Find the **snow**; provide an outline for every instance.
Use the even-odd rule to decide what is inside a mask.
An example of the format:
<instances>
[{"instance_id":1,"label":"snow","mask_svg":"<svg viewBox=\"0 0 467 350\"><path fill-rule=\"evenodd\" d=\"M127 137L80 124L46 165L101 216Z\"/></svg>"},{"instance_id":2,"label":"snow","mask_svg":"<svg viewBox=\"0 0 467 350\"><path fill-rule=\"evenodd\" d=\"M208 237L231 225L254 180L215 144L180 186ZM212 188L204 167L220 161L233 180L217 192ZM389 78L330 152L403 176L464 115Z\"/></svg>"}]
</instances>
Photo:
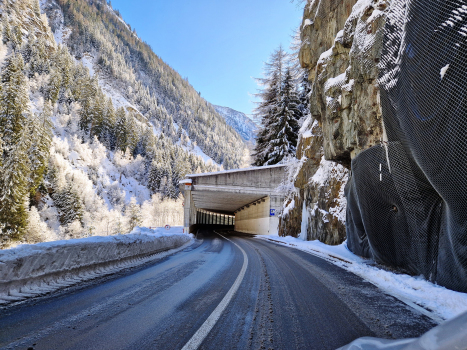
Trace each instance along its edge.
<instances>
[{"instance_id":1,"label":"snow","mask_svg":"<svg viewBox=\"0 0 467 350\"><path fill-rule=\"evenodd\" d=\"M88 68L91 77L94 76L95 71L94 68L93 61L93 57L89 54L85 53L87 54L84 54L81 60L80 60L86 68Z\"/></svg>"},{"instance_id":2,"label":"snow","mask_svg":"<svg viewBox=\"0 0 467 350\"><path fill-rule=\"evenodd\" d=\"M310 116L306 119L301 128L299 134L300 134L302 138L307 138L315 136L313 133L313 129L319 124L318 121ZM311 127L310 125L311 122Z\"/></svg>"},{"instance_id":3,"label":"snow","mask_svg":"<svg viewBox=\"0 0 467 350\"><path fill-rule=\"evenodd\" d=\"M307 239L307 233L309 218L309 213L308 209L306 205L306 201L303 202L302 210L302 214L301 231L299 237L301 240L306 241Z\"/></svg>"},{"instance_id":4,"label":"snow","mask_svg":"<svg viewBox=\"0 0 467 350\"><path fill-rule=\"evenodd\" d=\"M131 103L116 89L111 85L109 81L108 81L102 77L99 77L99 85L102 89L106 96L111 98L115 109L122 107L126 108L124 109L130 108L136 111L141 114L136 106ZM161 132L155 131L155 134L159 134Z\"/></svg>"},{"instance_id":5,"label":"snow","mask_svg":"<svg viewBox=\"0 0 467 350\"><path fill-rule=\"evenodd\" d=\"M192 152L203 159L203 161L207 164L211 163L212 164L216 166L220 167L221 165L217 163L210 157L203 152L199 146L195 146Z\"/></svg>"},{"instance_id":6,"label":"snow","mask_svg":"<svg viewBox=\"0 0 467 350\"><path fill-rule=\"evenodd\" d=\"M330 49L326 51L321 54L317 63L319 66L319 64L323 64L332 54L333 50L333 47L330 48Z\"/></svg>"},{"instance_id":7,"label":"snow","mask_svg":"<svg viewBox=\"0 0 467 350\"><path fill-rule=\"evenodd\" d=\"M258 127L248 116L241 112L232 109L228 107L225 107L213 105L214 109L224 118L228 125L234 128L244 141L249 141L254 142L255 140L256 134Z\"/></svg>"},{"instance_id":8,"label":"snow","mask_svg":"<svg viewBox=\"0 0 467 350\"><path fill-rule=\"evenodd\" d=\"M327 245L318 241L306 241L288 236L287 237L271 236L257 236L256 239L265 239L318 256L355 274L370 282L387 293L414 307L423 308L426 313L439 322L453 318L467 311L467 293L456 292L434 284L426 280L421 276L415 277L404 274L398 274L387 271L375 265L373 261L359 257L348 250L346 243L336 246Z\"/></svg>"},{"instance_id":9,"label":"snow","mask_svg":"<svg viewBox=\"0 0 467 350\"><path fill-rule=\"evenodd\" d=\"M54 37L57 44L62 44L68 39L72 32L70 28L64 27L62 24L54 33Z\"/></svg>"},{"instance_id":10,"label":"snow","mask_svg":"<svg viewBox=\"0 0 467 350\"><path fill-rule=\"evenodd\" d=\"M441 77L441 81L443 79L446 73L450 66L450 64L448 64L442 68L440 72Z\"/></svg>"},{"instance_id":11,"label":"snow","mask_svg":"<svg viewBox=\"0 0 467 350\"><path fill-rule=\"evenodd\" d=\"M346 84L342 85L341 89L344 91L348 91L349 92L353 90L353 87L355 83L355 81L356 80L352 79Z\"/></svg>"},{"instance_id":12,"label":"snow","mask_svg":"<svg viewBox=\"0 0 467 350\"><path fill-rule=\"evenodd\" d=\"M286 164L278 164L274 165L257 167L253 167L238 169L226 170L215 172L200 174L190 174L185 176L188 177L196 177L210 175L215 175L220 174L231 173L247 171L255 170L272 168L281 167L285 167L288 165Z\"/></svg>"},{"instance_id":13,"label":"snow","mask_svg":"<svg viewBox=\"0 0 467 350\"><path fill-rule=\"evenodd\" d=\"M173 227L169 230L162 228L153 229L141 227L137 227L130 234L111 236L95 236L87 238L57 241L44 243L19 245L15 248L0 251L0 304L23 299L48 292L86 280L107 274L154 259L154 254L177 248L183 249L186 245L192 242L192 235L184 234L182 227Z\"/></svg>"},{"instance_id":14,"label":"snow","mask_svg":"<svg viewBox=\"0 0 467 350\"><path fill-rule=\"evenodd\" d=\"M314 23L313 21L309 19L305 19L303 26L303 28L304 28L310 25L314 24Z\"/></svg>"},{"instance_id":15,"label":"snow","mask_svg":"<svg viewBox=\"0 0 467 350\"><path fill-rule=\"evenodd\" d=\"M0 65L4 66L3 65L3 63L5 59L8 52L8 50L7 46L3 44L3 41L0 41Z\"/></svg>"},{"instance_id":16,"label":"snow","mask_svg":"<svg viewBox=\"0 0 467 350\"><path fill-rule=\"evenodd\" d=\"M324 86L324 88L326 92L334 88L340 87L344 85L346 81L346 74L345 72L336 77L329 78L326 82Z\"/></svg>"},{"instance_id":17,"label":"snow","mask_svg":"<svg viewBox=\"0 0 467 350\"><path fill-rule=\"evenodd\" d=\"M294 209L295 207L295 199L291 199L293 200L283 209L282 213L282 217L286 217L288 215L289 211Z\"/></svg>"}]
</instances>

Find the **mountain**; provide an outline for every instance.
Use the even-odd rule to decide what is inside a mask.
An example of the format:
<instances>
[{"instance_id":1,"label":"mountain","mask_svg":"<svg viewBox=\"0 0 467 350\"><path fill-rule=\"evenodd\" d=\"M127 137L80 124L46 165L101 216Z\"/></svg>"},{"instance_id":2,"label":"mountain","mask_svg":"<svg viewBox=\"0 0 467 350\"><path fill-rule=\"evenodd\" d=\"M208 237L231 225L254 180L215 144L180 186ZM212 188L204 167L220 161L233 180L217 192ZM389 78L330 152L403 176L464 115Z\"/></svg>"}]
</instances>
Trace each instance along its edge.
<instances>
[{"instance_id":1,"label":"mountain","mask_svg":"<svg viewBox=\"0 0 467 350\"><path fill-rule=\"evenodd\" d=\"M129 232L135 225L156 226L182 223L183 210L179 196L179 181L188 173L213 171L238 167L245 163L248 152L247 145L238 134L192 86L167 64L160 59L104 0L5 0L0 3L1 26L0 37L0 196L0 249L18 241L32 243L40 241Z\"/></svg>"},{"instance_id":2,"label":"mountain","mask_svg":"<svg viewBox=\"0 0 467 350\"><path fill-rule=\"evenodd\" d=\"M227 169L242 166L245 146L241 138L194 88L173 69L153 52L150 46L140 39L137 34L105 0L45 0L42 7L46 13L57 42L66 45L72 55L90 69L91 74L95 74L105 93L110 96L116 105L124 105L136 111L142 119L152 124L154 128L177 143L183 133L215 162Z\"/></svg>"},{"instance_id":3,"label":"mountain","mask_svg":"<svg viewBox=\"0 0 467 350\"><path fill-rule=\"evenodd\" d=\"M232 109L228 107L217 106L213 105L214 109L226 120L227 124L234 128L238 134L242 137L243 140L254 143L258 127L248 116L241 112Z\"/></svg>"}]
</instances>

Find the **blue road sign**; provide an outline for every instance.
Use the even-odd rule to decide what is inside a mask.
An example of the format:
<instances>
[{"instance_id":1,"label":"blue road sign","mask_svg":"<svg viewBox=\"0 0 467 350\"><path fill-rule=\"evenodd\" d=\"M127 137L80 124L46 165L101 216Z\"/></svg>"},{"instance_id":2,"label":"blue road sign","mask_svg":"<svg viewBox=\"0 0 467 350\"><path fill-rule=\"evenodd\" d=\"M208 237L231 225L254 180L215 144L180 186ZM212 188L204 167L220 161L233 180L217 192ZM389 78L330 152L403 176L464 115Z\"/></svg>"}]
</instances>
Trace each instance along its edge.
<instances>
[{"instance_id":1,"label":"blue road sign","mask_svg":"<svg viewBox=\"0 0 467 350\"><path fill-rule=\"evenodd\" d=\"M270 216L275 216L276 209L270 209Z\"/></svg>"}]
</instances>

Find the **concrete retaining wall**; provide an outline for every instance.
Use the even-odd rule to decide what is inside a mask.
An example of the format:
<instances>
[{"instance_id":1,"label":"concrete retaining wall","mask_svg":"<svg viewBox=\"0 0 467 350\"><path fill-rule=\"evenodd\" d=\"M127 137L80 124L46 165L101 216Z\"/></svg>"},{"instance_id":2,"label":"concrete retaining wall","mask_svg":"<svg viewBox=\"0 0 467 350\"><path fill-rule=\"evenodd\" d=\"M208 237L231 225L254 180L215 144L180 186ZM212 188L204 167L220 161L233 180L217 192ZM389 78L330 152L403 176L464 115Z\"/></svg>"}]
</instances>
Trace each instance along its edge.
<instances>
[{"instance_id":1,"label":"concrete retaining wall","mask_svg":"<svg viewBox=\"0 0 467 350\"><path fill-rule=\"evenodd\" d=\"M235 218L235 230L239 232L252 233L250 234L266 235L277 234L278 230L278 217L270 217L271 202L271 198L267 197L264 202L254 205L253 204L246 208L236 213Z\"/></svg>"},{"instance_id":2,"label":"concrete retaining wall","mask_svg":"<svg viewBox=\"0 0 467 350\"><path fill-rule=\"evenodd\" d=\"M192 240L191 236L184 234L134 234L105 237L94 237L83 239L43 243L32 245L26 245L0 252L0 304L4 304L29 297L46 293L84 280L111 273L123 268L141 263L157 253L180 247Z\"/></svg>"}]
</instances>

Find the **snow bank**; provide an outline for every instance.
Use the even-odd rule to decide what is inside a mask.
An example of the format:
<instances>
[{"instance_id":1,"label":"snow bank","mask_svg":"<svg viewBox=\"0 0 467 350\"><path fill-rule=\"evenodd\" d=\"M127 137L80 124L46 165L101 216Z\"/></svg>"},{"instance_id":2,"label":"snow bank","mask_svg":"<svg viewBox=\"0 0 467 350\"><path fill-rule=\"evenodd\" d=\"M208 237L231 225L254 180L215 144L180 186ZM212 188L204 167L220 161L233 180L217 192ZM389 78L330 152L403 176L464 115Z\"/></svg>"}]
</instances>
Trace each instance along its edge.
<instances>
[{"instance_id":1,"label":"snow bank","mask_svg":"<svg viewBox=\"0 0 467 350\"><path fill-rule=\"evenodd\" d=\"M439 322L453 318L467 311L467 294L450 290L427 281L422 277L414 277L404 274L396 273L384 270L375 266L373 261L361 258L355 255L347 249L346 242L337 246L333 246L327 245L318 241L304 241L289 236L285 237L273 236L257 236L258 239L264 239L268 240L304 251L325 259L357 275L370 282L384 291Z\"/></svg>"},{"instance_id":2,"label":"snow bank","mask_svg":"<svg viewBox=\"0 0 467 350\"><path fill-rule=\"evenodd\" d=\"M59 288L69 286L85 280L112 273L124 268L133 266L150 260L154 254L181 247L192 241L192 236L183 233L183 227L174 227L167 231L163 228L151 229L137 227L130 234L104 237L97 236L80 239L42 243L31 245L21 245L12 249L0 251L0 304L3 304L50 292Z\"/></svg>"}]
</instances>

